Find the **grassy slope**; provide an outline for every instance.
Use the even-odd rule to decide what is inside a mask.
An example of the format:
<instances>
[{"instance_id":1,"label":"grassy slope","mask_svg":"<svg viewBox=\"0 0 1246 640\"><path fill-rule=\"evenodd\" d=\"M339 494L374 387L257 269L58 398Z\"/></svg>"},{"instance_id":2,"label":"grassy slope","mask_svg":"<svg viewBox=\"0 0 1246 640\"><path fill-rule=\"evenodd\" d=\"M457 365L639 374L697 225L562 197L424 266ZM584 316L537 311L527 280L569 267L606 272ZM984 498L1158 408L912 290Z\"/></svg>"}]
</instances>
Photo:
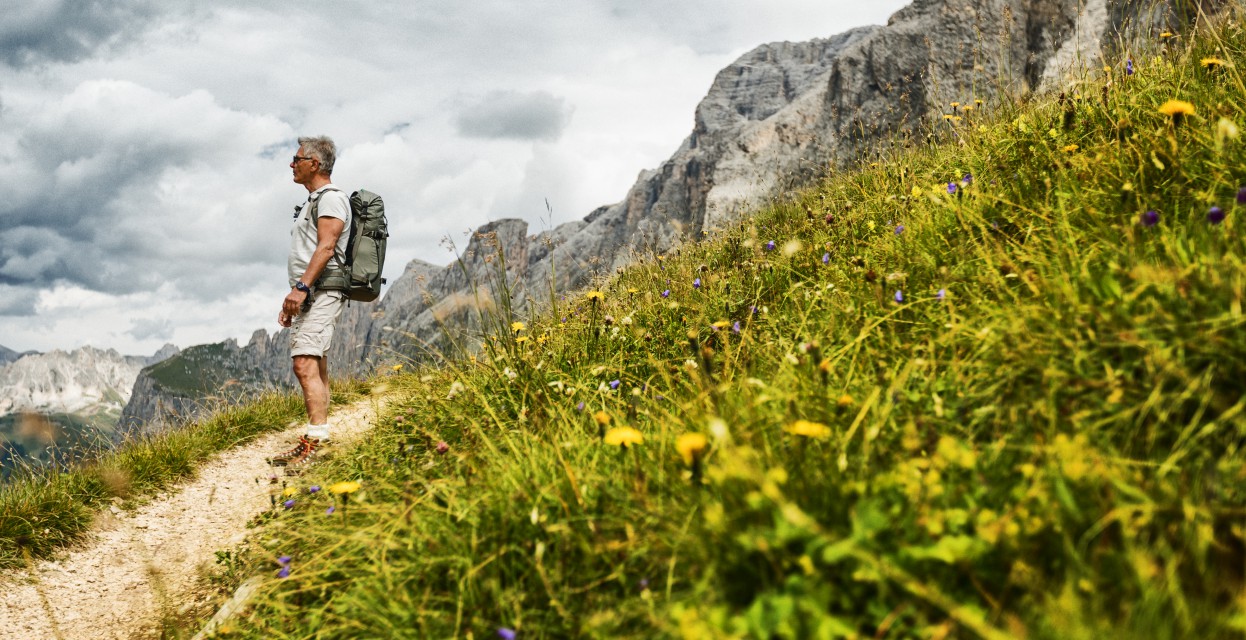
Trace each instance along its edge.
<instances>
[{"instance_id":1,"label":"grassy slope","mask_svg":"<svg viewBox=\"0 0 1246 640\"><path fill-rule=\"evenodd\" d=\"M372 442L321 467L231 568L272 574L257 605L224 635L230 637L489 637L506 627L526 638L578 636L825 637L1212 637L1243 629L1243 573L1246 563L1246 463L1242 450L1246 338L1243 334L1242 206L1233 204L1246 167L1246 141L1225 135L1221 118L1246 126L1239 69L1202 67L1198 60L1213 55L1242 65L1246 35L1230 24L1125 72L1125 60L1086 81L1079 97L945 123L961 141L899 155L871 170L838 178L675 256L644 260L609 282L602 304L580 296L522 330L486 343L494 357L394 378L405 394ZM675 445L686 432L709 436L699 487ZM595 413L643 433L644 443L625 450L603 442ZM1156 109L1170 97L1191 101L1199 112L1176 127ZM347 479L363 483L350 502L306 487ZM798 419L827 425L829 433L811 438L790 432ZM289 578L277 579L277 555L292 555ZM1212 204L1229 212L1222 225L1206 219ZM1140 223L1148 209L1160 214L1153 228Z\"/></svg>"}]
</instances>

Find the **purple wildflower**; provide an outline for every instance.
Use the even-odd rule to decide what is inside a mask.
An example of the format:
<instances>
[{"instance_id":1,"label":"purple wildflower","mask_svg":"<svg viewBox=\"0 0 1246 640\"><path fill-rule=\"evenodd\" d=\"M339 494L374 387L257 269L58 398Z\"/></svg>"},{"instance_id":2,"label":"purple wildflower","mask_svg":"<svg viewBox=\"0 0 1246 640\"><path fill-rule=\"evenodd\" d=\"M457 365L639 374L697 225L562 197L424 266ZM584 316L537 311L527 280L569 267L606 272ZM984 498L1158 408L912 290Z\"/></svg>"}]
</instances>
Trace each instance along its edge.
<instances>
[{"instance_id":1,"label":"purple wildflower","mask_svg":"<svg viewBox=\"0 0 1246 640\"><path fill-rule=\"evenodd\" d=\"M825 252L822 258L822 263L824 264L828 264L830 259L829 252Z\"/></svg>"},{"instance_id":2,"label":"purple wildflower","mask_svg":"<svg viewBox=\"0 0 1246 640\"><path fill-rule=\"evenodd\" d=\"M950 195L955 195L957 191L957 185L953 182L948 182L947 185L947 193Z\"/></svg>"},{"instance_id":3,"label":"purple wildflower","mask_svg":"<svg viewBox=\"0 0 1246 640\"><path fill-rule=\"evenodd\" d=\"M670 289L665 289L661 294L661 298L665 298L669 297L670 293Z\"/></svg>"},{"instance_id":4,"label":"purple wildflower","mask_svg":"<svg viewBox=\"0 0 1246 640\"><path fill-rule=\"evenodd\" d=\"M585 407L585 403L582 401L577 404L576 409L581 412L584 411Z\"/></svg>"},{"instance_id":5,"label":"purple wildflower","mask_svg":"<svg viewBox=\"0 0 1246 640\"><path fill-rule=\"evenodd\" d=\"M1236 197L1236 202L1239 204L1246 204L1246 186L1242 186L1239 190Z\"/></svg>"},{"instance_id":6,"label":"purple wildflower","mask_svg":"<svg viewBox=\"0 0 1246 640\"><path fill-rule=\"evenodd\" d=\"M1131 58L1128 58L1126 66L1126 75L1133 75L1134 71L1134 67L1133 62Z\"/></svg>"},{"instance_id":7,"label":"purple wildflower","mask_svg":"<svg viewBox=\"0 0 1246 640\"><path fill-rule=\"evenodd\" d=\"M279 564L284 566L289 564L293 558L287 555L283 555L277 559Z\"/></svg>"},{"instance_id":8,"label":"purple wildflower","mask_svg":"<svg viewBox=\"0 0 1246 640\"><path fill-rule=\"evenodd\" d=\"M450 446L444 441L439 441L436 447L436 452L439 454L444 454L449 451Z\"/></svg>"},{"instance_id":9,"label":"purple wildflower","mask_svg":"<svg viewBox=\"0 0 1246 640\"><path fill-rule=\"evenodd\" d=\"M1220 207L1214 206L1210 208L1210 209L1207 215L1208 222L1214 225L1217 225L1224 221L1226 214Z\"/></svg>"},{"instance_id":10,"label":"purple wildflower","mask_svg":"<svg viewBox=\"0 0 1246 640\"><path fill-rule=\"evenodd\" d=\"M616 379L609 383L610 388L613 390L617 390L621 383L620 380Z\"/></svg>"},{"instance_id":11,"label":"purple wildflower","mask_svg":"<svg viewBox=\"0 0 1246 640\"><path fill-rule=\"evenodd\" d=\"M770 251L775 249L775 243L772 239L766 243L765 247L767 251Z\"/></svg>"},{"instance_id":12,"label":"purple wildflower","mask_svg":"<svg viewBox=\"0 0 1246 640\"><path fill-rule=\"evenodd\" d=\"M732 324L732 329L733 333L739 334L741 330L740 324L739 321L735 321L733 325Z\"/></svg>"},{"instance_id":13,"label":"purple wildflower","mask_svg":"<svg viewBox=\"0 0 1246 640\"><path fill-rule=\"evenodd\" d=\"M335 511L335 506L329 506L326 510L326 515L330 515L334 513Z\"/></svg>"},{"instance_id":14,"label":"purple wildflower","mask_svg":"<svg viewBox=\"0 0 1246 640\"><path fill-rule=\"evenodd\" d=\"M945 298L946 294L946 290L944 289L940 289L936 294L936 300L943 301Z\"/></svg>"},{"instance_id":15,"label":"purple wildflower","mask_svg":"<svg viewBox=\"0 0 1246 640\"><path fill-rule=\"evenodd\" d=\"M967 187L972 183L973 177L972 173L966 173L961 181L961 185Z\"/></svg>"},{"instance_id":16,"label":"purple wildflower","mask_svg":"<svg viewBox=\"0 0 1246 640\"><path fill-rule=\"evenodd\" d=\"M905 226L901 224L896 226L894 232L896 236L900 235L904 232L905 228Z\"/></svg>"},{"instance_id":17,"label":"purple wildflower","mask_svg":"<svg viewBox=\"0 0 1246 640\"><path fill-rule=\"evenodd\" d=\"M280 578L284 579L288 577L290 573L290 566L283 566L280 570L277 575Z\"/></svg>"},{"instance_id":18,"label":"purple wildflower","mask_svg":"<svg viewBox=\"0 0 1246 640\"><path fill-rule=\"evenodd\" d=\"M699 277L695 278L693 282L693 287L698 290L701 286L701 280Z\"/></svg>"},{"instance_id":19,"label":"purple wildflower","mask_svg":"<svg viewBox=\"0 0 1246 640\"><path fill-rule=\"evenodd\" d=\"M286 509L290 509L294 506L296 501L293 499L289 499L283 503L283 505Z\"/></svg>"},{"instance_id":20,"label":"purple wildflower","mask_svg":"<svg viewBox=\"0 0 1246 640\"><path fill-rule=\"evenodd\" d=\"M501 627L503 628L498 628L496 633L498 637L502 640L515 640L517 635L515 631L509 628Z\"/></svg>"},{"instance_id":21,"label":"purple wildflower","mask_svg":"<svg viewBox=\"0 0 1246 640\"><path fill-rule=\"evenodd\" d=\"M896 303L903 303L904 299L903 295L901 290L897 290L894 295L894 299Z\"/></svg>"},{"instance_id":22,"label":"purple wildflower","mask_svg":"<svg viewBox=\"0 0 1246 640\"><path fill-rule=\"evenodd\" d=\"M647 578L643 578L637 583L641 590L645 590L649 588L649 581Z\"/></svg>"},{"instance_id":23,"label":"purple wildflower","mask_svg":"<svg viewBox=\"0 0 1246 640\"><path fill-rule=\"evenodd\" d=\"M1160 216L1155 210L1148 210L1140 216L1140 223L1144 226L1149 227L1153 227L1159 222Z\"/></svg>"},{"instance_id":24,"label":"purple wildflower","mask_svg":"<svg viewBox=\"0 0 1246 640\"><path fill-rule=\"evenodd\" d=\"M319 492L322 488L318 485L314 485L308 488L308 493L314 494L315 493Z\"/></svg>"}]
</instances>

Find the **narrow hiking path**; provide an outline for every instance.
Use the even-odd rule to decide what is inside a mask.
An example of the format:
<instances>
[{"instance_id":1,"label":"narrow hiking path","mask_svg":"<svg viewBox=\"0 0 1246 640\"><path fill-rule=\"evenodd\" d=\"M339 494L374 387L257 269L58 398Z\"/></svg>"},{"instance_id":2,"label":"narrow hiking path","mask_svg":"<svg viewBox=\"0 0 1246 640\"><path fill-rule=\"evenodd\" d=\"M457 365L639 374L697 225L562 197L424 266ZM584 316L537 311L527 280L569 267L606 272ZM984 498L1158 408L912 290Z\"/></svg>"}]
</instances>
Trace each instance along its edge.
<instances>
[{"instance_id":1,"label":"narrow hiking path","mask_svg":"<svg viewBox=\"0 0 1246 640\"><path fill-rule=\"evenodd\" d=\"M216 455L201 466L196 476L131 512L104 511L84 545L67 550L60 560L36 562L33 566L0 578L0 639L62 638L99 640L159 637L162 617L190 603L201 567L214 563L216 551L235 547L249 534L246 523L269 507L272 470L264 460L301 435L302 424ZM373 397L336 409L330 419L333 430L333 447L339 451L360 439L372 426L386 399Z\"/></svg>"}]
</instances>

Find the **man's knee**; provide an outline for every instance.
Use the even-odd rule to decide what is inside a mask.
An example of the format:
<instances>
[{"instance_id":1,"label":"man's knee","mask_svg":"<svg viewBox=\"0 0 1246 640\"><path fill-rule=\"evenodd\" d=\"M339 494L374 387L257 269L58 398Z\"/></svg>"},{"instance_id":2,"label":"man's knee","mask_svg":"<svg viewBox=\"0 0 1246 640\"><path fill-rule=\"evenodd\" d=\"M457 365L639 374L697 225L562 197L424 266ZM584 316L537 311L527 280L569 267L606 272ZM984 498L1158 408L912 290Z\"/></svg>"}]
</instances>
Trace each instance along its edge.
<instances>
[{"instance_id":1,"label":"man's knee","mask_svg":"<svg viewBox=\"0 0 1246 640\"><path fill-rule=\"evenodd\" d=\"M301 382L307 380L320 378L320 358L312 356L293 356L293 370L296 376Z\"/></svg>"}]
</instances>

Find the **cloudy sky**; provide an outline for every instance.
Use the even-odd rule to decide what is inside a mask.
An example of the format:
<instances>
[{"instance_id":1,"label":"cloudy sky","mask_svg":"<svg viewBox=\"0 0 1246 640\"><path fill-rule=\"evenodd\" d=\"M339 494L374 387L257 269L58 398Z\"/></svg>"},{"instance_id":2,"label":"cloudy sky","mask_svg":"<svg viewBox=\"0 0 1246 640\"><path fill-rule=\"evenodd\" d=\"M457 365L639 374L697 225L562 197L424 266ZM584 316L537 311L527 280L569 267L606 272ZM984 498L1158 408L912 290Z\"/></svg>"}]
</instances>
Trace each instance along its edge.
<instances>
[{"instance_id":1,"label":"cloudy sky","mask_svg":"<svg viewBox=\"0 0 1246 640\"><path fill-rule=\"evenodd\" d=\"M790 0L422 0L329 1L27 0L7 8L0 24L0 345L17 350L72 349L86 344L148 355L168 341L183 347L277 328L292 210L307 194L290 180L289 160L299 135L330 134L340 146L334 181L347 190L365 187L384 196L392 229L386 276L394 279L411 258L445 265L453 258L440 242L447 236L463 247L467 230L504 216L525 218L533 232L584 216L597 206L621 200L639 172L669 157L692 128L694 109L719 69L759 43L830 36L857 25L883 23L904 1Z\"/></svg>"}]
</instances>

